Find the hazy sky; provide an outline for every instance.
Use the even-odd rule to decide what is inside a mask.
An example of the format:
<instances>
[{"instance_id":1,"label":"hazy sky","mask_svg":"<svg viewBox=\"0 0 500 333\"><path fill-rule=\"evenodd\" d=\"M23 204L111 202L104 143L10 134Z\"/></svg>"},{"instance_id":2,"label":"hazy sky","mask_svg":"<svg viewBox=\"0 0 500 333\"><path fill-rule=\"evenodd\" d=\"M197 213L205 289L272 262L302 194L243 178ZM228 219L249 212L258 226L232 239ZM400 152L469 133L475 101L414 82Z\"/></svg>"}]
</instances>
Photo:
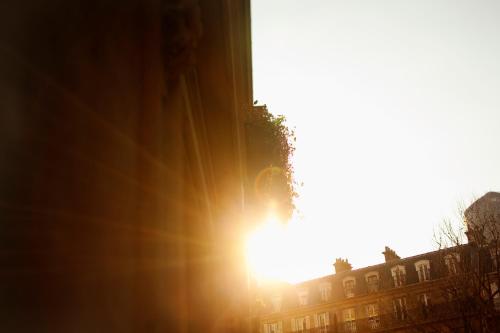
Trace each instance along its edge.
<instances>
[{"instance_id":1,"label":"hazy sky","mask_svg":"<svg viewBox=\"0 0 500 333\"><path fill-rule=\"evenodd\" d=\"M347 257L355 268L382 262L384 245L391 246L402 258L435 249L432 237L434 228L446 217L452 216L459 201L467 202L489 190L500 191L500 1L430 1L416 0L372 1L252 0L252 38L255 100L267 104L272 113L286 115L290 127L295 127L297 139L294 161L296 179L305 185L297 190L300 194L297 205L303 216L300 237L294 241L298 251L281 262L296 271L290 280L294 281L332 273L332 263L336 257Z\"/></svg>"}]
</instances>

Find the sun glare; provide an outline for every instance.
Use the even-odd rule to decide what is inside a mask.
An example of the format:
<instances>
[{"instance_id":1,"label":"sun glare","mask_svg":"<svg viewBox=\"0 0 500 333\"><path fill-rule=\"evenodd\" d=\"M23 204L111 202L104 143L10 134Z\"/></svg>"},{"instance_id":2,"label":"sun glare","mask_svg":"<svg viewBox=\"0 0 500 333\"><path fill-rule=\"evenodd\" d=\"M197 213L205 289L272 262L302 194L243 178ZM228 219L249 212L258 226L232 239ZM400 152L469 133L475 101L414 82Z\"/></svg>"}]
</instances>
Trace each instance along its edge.
<instances>
[{"instance_id":1,"label":"sun glare","mask_svg":"<svg viewBox=\"0 0 500 333\"><path fill-rule=\"evenodd\" d=\"M311 273L317 274L316 270L308 268L315 263L314 258L325 260L315 255L318 251L317 240L319 239L314 237L301 221L294 219L287 224L280 223L276 218L270 217L268 220L247 236L246 243L246 254L247 264L250 270L250 274L260 282L271 281L279 281L293 283L306 280L314 277Z\"/></svg>"},{"instance_id":2,"label":"sun glare","mask_svg":"<svg viewBox=\"0 0 500 333\"><path fill-rule=\"evenodd\" d=\"M252 274L259 280L266 279L274 279L279 278L279 270L273 269L276 264L280 262L280 258L283 254L281 250L285 234L285 227L281 225L275 218L271 217L262 225L251 233L247 239L246 250L247 262Z\"/></svg>"}]
</instances>

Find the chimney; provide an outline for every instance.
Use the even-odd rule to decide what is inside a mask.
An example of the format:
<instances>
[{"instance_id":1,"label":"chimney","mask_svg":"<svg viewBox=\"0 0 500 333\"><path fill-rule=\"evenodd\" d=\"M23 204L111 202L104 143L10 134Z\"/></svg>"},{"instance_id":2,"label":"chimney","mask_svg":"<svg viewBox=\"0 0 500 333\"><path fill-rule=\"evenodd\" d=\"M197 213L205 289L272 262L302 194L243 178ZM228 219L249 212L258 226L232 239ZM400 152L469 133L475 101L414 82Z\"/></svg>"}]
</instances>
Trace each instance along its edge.
<instances>
[{"instance_id":1,"label":"chimney","mask_svg":"<svg viewBox=\"0 0 500 333\"><path fill-rule=\"evenodd\" d=\"M399 259L401 258L396 254L396 252L387 246L385 246L385 251L381 253L384 254L385 260L385 262L387 262Z\"/></svg>"},{"instance_id":2,"label":"chimney","mask_svg":"<svg viewBox=\"0 0 500 333\"><path fill-rule=\"evenodd\" d=\"M352 265L350 263L349 264L347 259L344 260L340 258L337 258L334 265L335 269L335 273L338 274L345 271L349 271L352 269Z\"/></svg>"}]
</instances>

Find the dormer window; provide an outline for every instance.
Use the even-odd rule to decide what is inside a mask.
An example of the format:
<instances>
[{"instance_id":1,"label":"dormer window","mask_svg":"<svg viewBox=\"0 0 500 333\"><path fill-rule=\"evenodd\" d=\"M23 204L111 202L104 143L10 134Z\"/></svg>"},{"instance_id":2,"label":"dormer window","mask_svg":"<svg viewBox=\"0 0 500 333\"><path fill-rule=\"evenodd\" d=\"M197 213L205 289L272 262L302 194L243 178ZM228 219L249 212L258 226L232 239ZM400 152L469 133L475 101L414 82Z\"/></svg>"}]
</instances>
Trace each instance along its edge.
<instances>
[{"instance_id":1,"label":"dormer window","mask_svg":"<svg viewBox=\"0 0 500 333\"><path fill-rule=\"evenodd\" d=\"M299 304L300 306L304 306L308 304L308 291L306 290L301 290L299 291L298 292L298 296Z\"/></svg>"},{"instance_id":2,"label":"dormer window","mask_svg":"<svg viewBox=\"0 0 500 333\"><path fill-rule=\"evenodd\" d=\"M319 285L319 287L320 299L323 301L327 301L330 299L331 295L331 283L329 282L324 282Z\"/></svg>"},{"instance_id":3,"label":"dormer window","mask_svg":"<svg viewBox=\"0 0 500 333\"><path fill-rule=\"evenodd\" d=\"M415 263L415 268L417 272L419 280L419 282L422 282L430 280L430 261L428 260L421 260Z\"/></svg>"},{"instance_id":4,"label":"dormer window","mask_svg":"<svg viewBox=\"0 0 500 333\"><path fill-rule=\"evenodd\" d=\"M367 291L370 292L377 292L379 287L379 276L378 272L370 272L366 274L365 273L365 278L367 286Z\"/></svg>"},{"instance_id":5,"label":"dormer window","mask_svg":"<svg viewBox=\"0 0 500 333\"><path fill-rule=\"evenodd\" d=\"M449 253L451 254L447 254L444 258L445 266L446 264L448 274L452 275L457 274L458 270L457 271L458 264L460 261L460 257L458 253Z\"/></svg>"},{"instance_id":6,"label":"dormer window","mask_svg":"<svg viewBox=\"0 0 500 333\"><path fill-rule=\"evenodd\" d=\"M398 265L391 268L391 272L394 284L395 287L399 287L404 285L406 282L406 274L405 267L402 265Z\"/></svg>"},{"instance_id":7,"label":"dormer window","mask_svg":"<svg viewBox=\"0 0 500 333\"><path fill-rule=\"evenodd\" d=\"M353 277L347 277L343 279L343 283L345 295L347 298L354 297L355 282L355 278Z\"/></svg>"}]
</instances>

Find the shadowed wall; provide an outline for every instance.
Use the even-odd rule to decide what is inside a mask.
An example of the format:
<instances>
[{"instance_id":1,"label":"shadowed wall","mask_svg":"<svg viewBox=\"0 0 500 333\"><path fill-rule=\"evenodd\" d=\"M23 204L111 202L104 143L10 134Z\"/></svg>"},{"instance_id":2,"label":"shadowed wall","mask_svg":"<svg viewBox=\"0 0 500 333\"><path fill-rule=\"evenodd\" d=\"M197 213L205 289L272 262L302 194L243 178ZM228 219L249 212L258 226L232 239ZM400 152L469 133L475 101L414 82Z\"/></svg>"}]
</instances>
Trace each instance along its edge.
<instances>
[{"instance_id":1,"label":"shadowed wall","mask_svg":"<svg viewBox=\"0 0 500 333\"><path fill-rule=\"evenodd\" d=\"M243 117L252 100L248 2L202 1L103 1L50 1L46 3L5 1L0 7L0 329L12 332L98 332L102 331L141 332L240 331L245 325L243 320L245 279L238 249L241 232L244 166L241 137Z\"/></svg>"}]
</instances>

